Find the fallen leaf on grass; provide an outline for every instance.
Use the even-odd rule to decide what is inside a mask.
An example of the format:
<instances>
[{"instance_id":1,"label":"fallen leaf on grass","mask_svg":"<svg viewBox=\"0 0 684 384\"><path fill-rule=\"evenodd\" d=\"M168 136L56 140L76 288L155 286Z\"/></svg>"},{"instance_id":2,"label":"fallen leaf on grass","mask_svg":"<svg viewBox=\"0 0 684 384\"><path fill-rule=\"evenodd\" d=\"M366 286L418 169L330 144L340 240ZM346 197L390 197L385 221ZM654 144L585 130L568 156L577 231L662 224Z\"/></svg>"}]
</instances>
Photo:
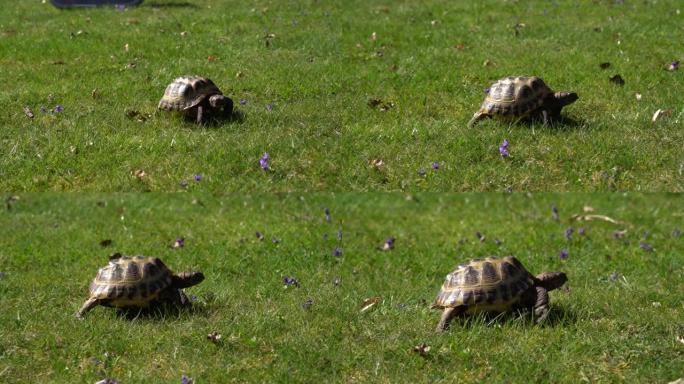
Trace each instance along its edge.
<instances>
[{"instance_id":1,"label":"fallen leaf on grass","mask_svg":"<svg viewBox=\"0 0 684 384\"><path fill-rule=\"evenodd\" d=\"M613 76L608 79L613 83L617 85L623 86L625 83L624 79L618 74L617 74Z\"/></svg>"},{"instance_id":2,"label":"fallen leaf on grass","mask_svg":"<svg viewBox=\"0 0 684 384\"><path fill-rule=\"evenodd\" d=\"M369 99L368 103L367 103L369 107L385 112L394 107L395 107L395 103L391 101L384 101L380 99L376 98L371 98L373 99Z\"/></svg>"},{"instance_id":3,"label":"fallen leaf on grass","mask_svg":"<svg viewBox=\"0 0 684 384\"><path fill-rule=\"evenodd\" d=\"M378 303L380 302L381 298L380 296L376 296L365 299L362 304L360 310L361 313L365 312L369 310Z\"/></svg>"},{"instance_id":4,"label":"fallen leaf on grass","mask_svg":"<svg viewBox=\"0 0 684 384\"><path fill-rule=\"evenodd\" d=\"M208 61L212 62L217 60L217 56L213 55L209 55L207 58Z\"/></svg>"},{"instance_id":5,"label":"fallen leaf on grass","mask_svg":"<svg viewBox=\"0 0 684 384\"><path fill-rule=\"evenodd\" d=\"M132 176L133 176L141 180L146 176L146 172L144 170L140 169L137 169L131 172Z\"/></svg>"},{"instance_id":6,"label":"fallen leaf on grass","mask_svg":"<svg viewBox=\"0 0 684 384\"><path fill-rule=\"evenodd\" d=\"M669 65L667 68L668 71L674 71L678 69L679 67L679 61L675 60L673 60Z\"/></svg>"},{"instance_id":7,"label":"fallen leaf on grass","mask_svg":"<svg viewBox=\"0 0 684 384\"><path fill-rule=\"evenodd\" d=\"M571 220L578 221L591 221L600 220L609 222L615 224L621 224L623 223L610 217L603 215L593 214L583 215L575 214L571 216Z\"/></svg>"},{"instance_id":8,"label":"fallen leaf on grass","mask_svg":"<svg viewBox=\"0 0 684 384\"><path fill-rule=\"evenodd\" d=\"M617 230L613 232L613 237L616 239L620 239L624 238L628 231L625 229L623 230Z\"/></svg>"},{"instance_id":9,"label":"fallen leaf on grass","mask_svg":"<svg viewBox=\"0 0 684 384\"><path fill-rule=\"evenodd\" d=\"M125 113L128 118L134 120L135 120L141 123L145 122L149 117L150 119L151 115L147 113L143 113L136 110L127 110Z\"/></svg>"},{"instance_id":10,"label":"fallen leaf on grass","mask_svg":"<svg viewBox=\"0 0 684 384\"><path fill-rule=\"evenodd\" d=\"M380 169L385 165L384 161L381 159L372 159L370 162L370 164L373 168Z\"/></svg>"},{"instance_id":11,"label":"fallen leaf on grass","mask_svg":"<svg viewBox=\"0 0 684 384\"><path fill-rule=\"evenodd\" d=\"M424 343L421 344L414 347L413 348L413 352L415 352L422 356L427 356L428 352L430 351L431 347Z\"/></svg>"},{"instance_id":12,"label":"fallen leaf on grass","mask_svg":"<svg viewBox=\"0 0 684 384\"><path fill-rule=\"evenodd\" d=\"M670 116L672 113L672 109L658 109L654 114L652 118L652 122L655 123L660 119Z\"/></svg>"},{"instance_id":13,"label":"fallen leaf on grass","mask_svg":"<svg viewBox=\"0 0 684 384\"><path fill-rule=\"evenodd\" d=\"M637 101L640 101L642 99L642 95L640 93L636 93L635 96Z\"/></svg>"},{"instance_id":14,"label":"fallen leaf on grass","mask_svg":"<svg viewBox=\"0 0 684 384\"><path fill-rule=\"evenodd\" d=\"M33 119L35 115L34 114L31 109L27 106L26 105L23 109L23 110L25 114L29 119Z\"/></svg>"},{"instance_id":15,"label":"fallen leaf on grass","mask_svg":"<svg viewBox=\"0 0 684 384\"><path fill-rule=\"evenodd\" d=\"M207 335L207 339L213 343L216 344L218 344L222 336L221 335L221 334L216 331L213 331Z\"/></svg>"},{"instance_id":16,"label":"fallen leaf on grass","mask_svg":"<svg viewBox=\"0 0 684 384\"><path fill-rule=\"evenodd\" d=\"M99 90L96 88L94 88L91 92L91 97L95 99L99 97Z\"/></svg>"},{"instance_id":17,"label":"fallen leaf on grass","mask_svg":"<svg viewBox=\"0 0 684 384\"><path fill-rule=\"evenodd\" d=\"M463 50L465 49L465 45L462 43L460 43L453 46L453 48L457 50Z\"/></svg>"},{"instance_id":18,"label":"fallen leaf on grass","mask_svg":"<svg viewBox=\"0 0 684 384\"><path fill-rule=\"evenodd\" d=\"M178 237L172 245L171 248L176 249L184 247L185 239L182 237Z\"/></svg>"}]
</instances>

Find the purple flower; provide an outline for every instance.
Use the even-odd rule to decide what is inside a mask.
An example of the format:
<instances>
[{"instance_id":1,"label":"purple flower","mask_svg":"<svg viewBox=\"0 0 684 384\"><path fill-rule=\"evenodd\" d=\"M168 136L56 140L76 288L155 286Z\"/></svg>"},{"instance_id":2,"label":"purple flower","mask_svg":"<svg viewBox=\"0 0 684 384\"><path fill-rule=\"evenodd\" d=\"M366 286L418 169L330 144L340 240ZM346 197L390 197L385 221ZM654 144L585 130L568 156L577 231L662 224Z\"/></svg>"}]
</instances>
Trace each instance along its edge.
<instances>
[{"instance_id":1,"label":"purple flower","mask_svg":"<svg viewBox=\"0 0 684 384\"><path fill-rule=\"evenodd\" d=\"M616 272L612 272L608 277L609 281L614 282L618 280L619 276L620 275Z\"/></svg>"},{"instance_id":2,"label":"purple flower","mask_svg":"<svg viewBox=\"0 0 684 384\"><path fill-rule=\"evenodd\" d=\"M420 168L418 171L418 175L421 177L424 177L426 174L426 170L424 168Z\"/></svg>"},{"instance_id":3,"label":"purple flower","mask_svg":"<svg viewBox=\"0 0 684 384\"><path fill-rule=\"evenodd\" d=\"M56 105L54 109L53 110L54 113L59 113L63 112L64 108L62 105Z\"/></svg>"},{"instance_id":4,"label":"purple flower","mask_svg":"<svg viewBox=\"0 0 684 384\"><path fill-rule=\"evenodd\" d=\"M568 241L572 239L572 234L574 233L574 229L572 228L567 228L564 233L565 237Z\"/></svg>"},{"instance_id":5,"label":"purple flower","mask_svg":"<svg viewBox=\"0 0 684 384\"><path fill-rule=\"evenodd\" d=\"M7 273L5 272L0 272L0 280L4 279L7 275Z\"/></svg>"},{"instance_id":6,"label":"purple flower","mask_svg":"<svg viewBox=\"0 0 684 384\"><path fill-rule=\"evenodd\" d=\"M395 238L391 237L386 240L385 241L383 245L382 250L384 250L385 251L394 249L395 243Z\"/></svg>"},{"instance_id":7,"label":"purple flower","mask_svg":"<svg viewBox=\"0 0 684 384\"><path fill-rule=\"evenodd\" d=\"M272 112L274 108L274 104L270 103L265 106L266 110L270 112L271 110Z\"/></svg>"},{"instance_id":8,"label":"purple flower","mask_svg":"<svg viewBox=\"0 0 684 384\"><path fill-rule=\"evenodd\" d=\"M586 229L585 227L581 227L578 229L578 233L580 236L584 236L586 233Z\"/></svg>"},{"instance_id":9,"label":"purple flower","mask_svg":"<svg viewBox=\"0 0 684 384\"><path fill-rule=\"evenodd\" d=\"M260 167L264 170L269 170L269 162L270 158L268 153L266 152L265 152L259 161Z\"/></svg>"},{"instance_id":10,"label":"purple flower","mask_svg":"<svg viewBox=\"0 0 684 384\"><path fill-rule=\"evenodd\" d=\"M654 250L654 248L649 244L645 242L640 242L639 245L640 248L647 252L653 252Z\"/></svg>"},{"instance_id":11,"label":"purple flower","mask_svg":"<svg viewBox=\"0 0 684 384\"><path fill-rule=\"evenodd\" d=\"M300 287L300 285L297 279L293 277L285 276L284 276L282 281L285 286L291 286Z\"/></svg>"},{"instance_id":12,"label":"purple flower","mask_svg":"<svg viewBox=\"0 0 684 384\"><path fill-rule=\"evenodd\" d=\"M203 178L204 177L200 174L197 174L193 176L193 177L196 182L200 182Z\"/></svg>"},{"instance_id":13,"label":"purple flower","mask_svg":"<svg viewBox=\"0 0 684 384\"><path fill-rule=\"evenodd\" d=\"M41 106L40 108L40 112L43 113L47 113L48 111L46 107L45 106Z\"/></svg>"},{"instance_id":14,"label":"purple flower","mask_svg":"<svg viewBox=\"0 0 684 384\"><path fill-rule=\"evenodd\" d=\"M481 232L477 231L475 234L478 239L480 242L484 242L486 238Z\"/></svg>"},{"instance_id":15,"label":"purple flower","mask_svg":"<svg viewBox=\"0 0 684 384\"><path fill-rule=\"evenodd\" d=\"M340 242L341 241L343 236L343 232L342 229L338 229L337 234L337 238Z\"/></svg>"},{"instance_id":16,"label":"purple flower","mask_svg":"<svg viewBox=\"0 0 684 384\"><path fill-rule=\"evenodd\" d=\"M501 156L504 158L509 156L508 148L509 144L508 140L504 139L502 143L499 147L499 151Z\"/></svg>"},{"instance_id":17,"label":"purple flower","mask_svg":"<svg viewBox=\"0 0 684 384\"><path fill-rule=\"evenodd\" d=\"M327 207L323 209L325 210L324 211L325 217L326 222L330 222L331 220L330 211Z\"/></svg>"},{"instance_id":18,"label":"purple flower","mask_svg":"<svg viewBox=\"0 0 684 384\"><path fill-rule=\"evenodd\" d=\"M255 233L256 238L261 241L265 240L264 239L264 235L261 232L257 231Z\"/></svg>"},{"instance_id":19,"label":"purple flower","mask_svg":"<svg viewBox=\"0 0 684 384\"><path fill-rule=\"evenodd\" d=\"M566 260L568 258L569 254L568 250L566 249L561 249L559 256L561 260Z\"/></svg>"},{"instance_id":20,"label":"purple flower","mask_svg":"<svg viewBox=\"0 0 684 384\"><path fill-rule=\"evenodd\" d=\"M679 65L679 61L675 60L673 60L670 64L668 68L669 71L674 71L678 69Z\"/></svg>"},{"instance_id":21,"label":"purple flower","mask_svg":"<svg viewBox=\"0 0 684 384\"><path fill-rule=\"evenodd\" d=\"M308 310L312 306L314 302L313 299L309 298L302 304L302 308L305 310Z\"/></svg>"},{"instance_id":22,"label":"purple flower","mask_svg":"<svg viewBox=\"0 0 684 384\"><path fill-rule=\"evenodd\" d=\"M558 221L559 221L559 212L557 206L554 204L552 204L551 208L552 212L552 216L553 220Z\"/></svg>"},{"instance_id":23,"label":"purple flower","mask_svg":"<svg viewBox=\"0 0 684 384\"><path fill-rule=\"evenodd\" d=\"M184 247L184 245L185 239L182 237L178 237L175 241L172 246L172 248L180 248Z\"/></svg>"},{"instance_id":24,"label":"purple flower","mask_svg":"<svg viewBox=\"0 0 684 384\"><path fill-rule=\"evenodd\" d=\"M126 5L124 4L116 4L115 6L116 10L121 12L125 11L126 7Z\"/></svg>"},{"instance_id":25,"label":"purple flower","mask_svg":"<svg viewBox=\"0 0 684 384\"><path fill-rule=\"evenodd\" d=\"M185 180L181 180L179 184L181 188L186 189L188 186L188 182Z\"/></svg>"},{"instance_id":26,"label":"purple flower","mask_svg":"<svg viewBox=\"0 0 684 384\"><path fill-rule=\"evenodd\" d=\"M240 99L239 102L240 105L245 105L247 104L247 100L245 99Z\"/></svg>"},{"instance_id":27,"label":"purple flower","mask_svg":"<svg viewBox=\"0 0 684 384\"><path fill-rule=\"evenodd\" d=\"M676 228L672 233L672 237L677 238L679 238L682 234L682 233L680 229Z\"/></svg>"},{"instance_id":28,"label":"purple flower","mask_svg":"<svg viewBox=\"0 0 684 384\"><path fill-rule=\"evenodd\" d=\"M332 256L337 257L339 257L338 258L342 256L342 249L338 247L336 247L332 252Z\"/></svg>"},{"instance_id":29,"label":"purple flower","mask_svg":"<svg viewBox=\"0 0 684 384\"><path fill-rule=\"evenodd\" d=\"M181 378L181 384L193 384L194 382L194 380L193 379L186 376L187 375L182 375Z\"/></svg>"},{"instance_id":30,"label":"purple flower","mask_svg":"<svg viewBox=\"0 0 684 384\"><path fill-rule=\"evenodd\" d=\"M433 170L439 170L440 166L439 162L433 162L432 165L431 164Z\"/></svg>"}]
</instances>

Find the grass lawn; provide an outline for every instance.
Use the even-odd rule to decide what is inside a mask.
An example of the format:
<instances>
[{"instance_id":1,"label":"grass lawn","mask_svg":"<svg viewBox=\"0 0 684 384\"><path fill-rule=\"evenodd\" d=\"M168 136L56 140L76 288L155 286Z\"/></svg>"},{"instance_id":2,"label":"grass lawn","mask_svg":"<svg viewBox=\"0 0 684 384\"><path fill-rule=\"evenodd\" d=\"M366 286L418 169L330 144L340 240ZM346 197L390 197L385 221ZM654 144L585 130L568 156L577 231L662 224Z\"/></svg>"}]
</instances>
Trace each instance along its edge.
<instances>
[{"instance_id":1,"label":"grass lawn","mask_svg":"<svg viewBox=\"0 0 684 384\"><path fill-rule=\"evenodd\" d=\"M679 1L555 1L307 1L145 1L142 6L121 11L109 8L62 11L36 0L7 2L0 16L0 104L0 190L81 191L173 191L182 189L181 182L201 173L204 182L189 187L207 191L502 191L507 189L535 191L684 190L682 157L684 72L664 70L674 60L684 60L684 8ZM519 74L540 75L554 89L578 91L580 100L564 110L565 123L549 127L488 121L473 129L464 127L485 96L483 90L500 77ZM241 118L215 126L198 127L154 110L167 84L184 73L206 75L235 100ZM271 172L261 171L258 160L267 151L271 157ZM670 110L670 116L652 123L651 117L657 109ZM502 160L497 149L506 138L511 156ZM621 87L608 80L617 73L626 81ZM35 116L30 120L22 109L27 105ZM368 104L373 98L381 103L373 109ZM438 172L431 169L433 161L441 164ZM380 168L370 164L382 159ZM133 176L140 169L146 176Z\"/></svg>"},{"instance_id":2,"label":"grass lawn","mask_svg":"<svg viewBox=\"0 0 684 384\"><path fill-rule=\"evenodd\" d=\"M49 382L90 383L111 376L123 383L174 383L184 374L200 383L237 382L505 382L516 383L641 382L665 383L684 376L684 334L682 217L684 213L681 196L662 194L513 194L337 194L231 195L217 198L207 194L46 194L22 194L0 213L0 377L3 383ZM440 312L428 309L447 273L463 260L494 254L518 256L532 272L561 270L569 274L567 289L551 292L551 319L546 326L534 326L526 315L512 315L497 319L473 318L438 336L434 331ZM109 308L97 307L81 322L72 316L86 298L89 281L113 252L161 256L175 271L201 269L207 277L203 283L186 291L197 298L194 310L128 320ZM586 214L584 206L621 222L571 221L572 214ZM387 238L396 237L395 250L383 252L377 249ZM360 312L364 299L381 297L368 311ZM174 249L170 247L178 236L185 239L185 247ZM423 343L431 348L424 356L412 350ZM285 276L298 280L299 287L283 285ZM214 331L222 335L217 344L206 339ZM563 248L570 255L563 261L558 255ZM552 205L557 207L558 221L553 218ZM332 255L337 246L342 256Z\"/></svg>"}]
</instances>

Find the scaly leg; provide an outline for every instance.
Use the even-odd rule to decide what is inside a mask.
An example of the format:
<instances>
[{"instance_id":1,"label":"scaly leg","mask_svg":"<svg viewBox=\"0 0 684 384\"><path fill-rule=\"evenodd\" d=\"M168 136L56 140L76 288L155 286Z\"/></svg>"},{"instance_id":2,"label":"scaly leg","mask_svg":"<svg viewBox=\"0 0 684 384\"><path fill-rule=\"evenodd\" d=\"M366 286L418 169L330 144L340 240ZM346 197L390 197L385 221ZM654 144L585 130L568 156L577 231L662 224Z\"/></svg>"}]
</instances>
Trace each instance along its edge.
<instances>
[{"instance_id":1,"label":"scaly leg","mask_svg":"<svg viewBox=\"0 0 684 384\"><path fill-rule=\"evenodd\" d=\"M543 124L544 126L548 125L550 121L549 116L549 112L545 109L543 110L542 111L542 118Z\"/></svg>"},{"instance_id":2,"label":"scaly leg","mask_svg":"<svg viewBox=\"0 0 684 384\"><path fill-rule=\"evenodd\" d=\"M488 115L480 112L476 112L471 120L467 123L468 128L473 128L478 121L490 117L492 117Z\"/></svg>"},{"instance_id":3,"label":"scaly leg","mask_svg":"<svg viewBox=\"0 0 684 384\"><path fill-rule=\"evenodd\" d=\"M533 308L534 312L534 316L537 324L543 323L546 319L549 313L549 298L548 291L544 288L540 286L536 287L536 298L535 303Z\"/></svg>"},{"instance_id":4,"label":"scaly leg","mask_svg":"<svg viewBox=\"0 0 684 384\"><path fill-rule=\"evenodd\" d=\"M83 305L81 308L75 315L79 320L83 320L85 313L86 313L101 303L101 299L89 298Z\"/></svg>"},{"instance_id":5,"label":"scaly leg","mask_svg":"<svg viewBox=\"0 0 684 384\"><path fill-rule=\"evenodd\" d=\"M197 108L197 118L196 123L198 124L202 124L204 116L203 115L203 106L201 105L200 104Z\"/></svg>"},{"instance_id":6,"label":"scaly leg","mask_svg":"<svg viewBox=\"0 0 684 384\"><path fill-rule=\"evenodd\" d=\"M463 307L451 307L449 308L445 308L436 329L437 332L444 332L448 328L451 321L456 317L463 313Z\"/></svg>"}]
</instances>

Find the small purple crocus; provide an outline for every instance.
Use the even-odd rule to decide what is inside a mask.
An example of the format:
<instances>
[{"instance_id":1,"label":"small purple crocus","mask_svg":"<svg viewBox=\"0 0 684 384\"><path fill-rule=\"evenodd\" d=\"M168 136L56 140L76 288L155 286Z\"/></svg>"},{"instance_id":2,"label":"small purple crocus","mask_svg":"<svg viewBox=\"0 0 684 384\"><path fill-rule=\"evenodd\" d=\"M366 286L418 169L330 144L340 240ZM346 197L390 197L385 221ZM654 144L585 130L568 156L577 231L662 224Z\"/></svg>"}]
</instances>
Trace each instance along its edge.
<instances>
[{"instance_id":1,"label":"small purple crocus","mask_svg":"<svg viewBox=\"0 0 684 384\"><path fill-rule=\"evenodd\" d=\"M240 99L239 102L239 104L244 106L245 105L247 104L247 100L245 99Z\"/></svg>"},{"instance_id":2,"label":"small purple crocus","mask_svg":"<svg viewBox=\"0 0 684 384\"><path fill-rule=\"evenodd\" d=\"M678 69L679 67L679 61L675 60L673 60L670 64L668 68L669 71L674 71Z\"/></svg>"},{"instance_id":3,"label":"small purple crocus","mask_svg":"<svg viewBox=\"0 0 684 384\"><path fill-rule=\"evenodd\" d=\"M270 158L268 153L266 152L265 152L259 161L260 167L264 170L270 170L269 163Z\"/></svg>"},{"instance_id":4,"label":"small purple crocus","mask_svg":"<svg viewBox=\"0 0 684 384\"><path fill-rule=\"evenodd\" d=\"M0 272L0 280L4 279L7 275L7 273L5 272Z\"/></svg>"},{"instance_id":5,"label":"small purple crocus","mask_svg":"<svg viewBox=\"0 0 684 384\"><path fill-rule=\"evenodd\" d=\"M343 237L343 233L342 229L338 229L337 234L337 238L340 242L341 241Z\"/></svg>"},{"instance_id":6,"label":"small purple crocus","mask_svg":"<svg viewBox=\"0 0 684 384\"><path fill-rule=\"evenodd\" d=\"M64 107L61 105L56 105L53 110L54 113L60 113L64 111Z\"/></svg>"},{"instance_id":7,"label":"small purple crocus","mask_svg":"<svg viewBox=\"0 0 684 384\"><path fill-rule=\"evenodd\" d=\"M564 233L565 238L569 241L572 239L572 234L574 233L574 229L572 228L567 228Z\"/></svg>"},{"instance_id":8,"label":"small purple crocus","mask_svg":"<svg viewBox=\"0 0 684 384\"><path fill-rule=\"evenodd\" d=\"M270 103L265 106L266 110L270 112L273 111L274 107L274 104Z\"/></svg>"},{"instance_id":9,"label":"small purple crocus","mask_svg":"<svg viewBox=\"0 0 684 384\"><path fill-rule=\"evenodd\" d=\"M326 207L324 210L325 218L326 222L330 222L331 220L330 210Z\"/></svg>"},{"instance_id":10,"label":"small purple crocus","mask_svg":"<svg viewBox=\"0 0 684 384\"><path fill-rule=\"evenodd\" d=\"M175 241L173 245L172 244L172 248L180 248L184 247L185 239L182 237L178 237Z\"/></svg>"},{"instance_id":11,"label":"small purple crocus","mask_svg":"<svg viewBox=\"0 0 684 384\"><path fill-rule=\"evenodd\" d=\"M438 162L432 162L432 166L431 164L433 170L439 170L440 168L440 163Z\"/></svg>"},{"instance_id":12,"label":"small purple crocus","mask_svg":"<svg viewBox=\"0 0 684 384\"><path fill-rule=\"evenodd\" d=\"M181 180L179 184L180 187L184 189L186 189L188 186L188 182L185 180Z\"/></svg>"},{"instance_id":13,"label":"small purple crocus","mask_svg":"<svg viewBox=\"0 0 684 384\"><path fill-rule=\"evenodd\" d=\"M197 174L193 176L193 177L196 182L200 182L203 178L204 177L200 174Z\"/></svg>"},{"instance_id":14,"label":"small purple crocus","mask_svg":"<svg viewBox=\"0 0 684 384\"><path fill-rule=\"evenodd\" d=\"M291 286L300 287L300 285L297 279L293 277L285 276L284 276L282 281L285 286Z\"/></svg>"},{"instance_id":15,"label":"small purple crocus","mask_svg":"<svg viewBox=\"0 0 684 384\"><path fill-rule=\"evenodd\" d=\"M565 260L569 257L569 253L567 249L561 249L559 256L561 260Z\"/></svg>"},{"instance_id":16,"label":"small purple crocus","mask_svg":"<svg viewBox=\"0 0 684 384\"><path fill-rule=\"evenodd\" d=\"M46 113L48 112L47 108L44 106L40 106L40 112L45 114Z\"/></svg>"},{"instance_id":17,"label":"small purple crocus","mask_svg":"<svg viewBox=\"0 0 684 384\"><path fill-rule=\"evenodd\" d=\"M186 376L187 375L182 375L181 378L181 384L193 384L194 382L194 380L193 379Z\"/></svg>"},{"instance_id":18,"label":"small purple crocus","mask_svg":"<svg viewBox=\"0 0 684 384\"><path fill-rule=\"evenodd\" d=\"M338 247L336 247L332 252L332 256L337 257L339 257L338 258L342 256L342 249Z\"/></svg>"},{"instance_id":19,"label":"small purple crocus","mask_svg":"<svg viewBox=\"0 0 684 384\"><path fill-rule=\"evenodd\" d=\"M618 280L620 275L616 272L612 272L608 277L609 281L614 282Z\"/></svg>"},{"instance_id":20,"label":"small purple crocus","mask_svg":"<svg viewBox=\"0 0 684 384\"><path fill-rule=\"evenodd\" d=\"M504 139L502 143L499 147L499 152L500 154L503 158L511 156L510 155L508 150L509 142L509 141L505 139Z\"/></svg>"},{"instance_id":21,"label":"small purple crocus","mask_svg":"<svg viewBox=\"0 0 684 384\"><path fill-rule=\"evenodd\" d=\"M264 239L264 235L261 232L257 231L255 233L256 238L261 241L265 240Z\"/></svg>"},{"instance_id":22,"label":"small purple crocus","mask_svg":"<svg viewBox=\"0 0 684 384\"><path fill-rule=\"evenodd\" d=\"M115 6L116 10L122 12L126 10L126 5L124 4L116 4Z\"/></svg>"},{"instance_id":23,"label":"small purple crocus","mask_svg":"<svg viewBox=\"0 0 684 384\"><path fill-rule=\"evenodd\" d=\"M584 236L586 233L586 229L585 227L581 227L578 229L578 233L580 236Z\"/></svg>"},{"instance_id":24,"label":"small purple crocus","mask_svg":"<svg viewBox=\"0 0 684 384\"><path fill-rule=\"evenodd\" d=\"M385 251L394 249L395 243L395 238L391 237L386 240L385 241L383 245L382 250L384 250Z\"/></svg>"},{"instance_id":25,"label":"small purple crocus","mask_svg":"<svg viewBox=\"0 0 684 384\"><path fill-rule=\"evenodd\" d=\"M645 242L640 242L639 245L640 248L647 252L653 252L654 250L654 248L649 244Z\"/></svg>"},{"instance_id":26,"label":"small purple crocus","mask_svg":"<svg viewBox=\"0 0 684 384\"><path fill-rule=\"evenodd\" d=\"M427 173L425 169L424 168L420 168L417 173L421 177L425 177L426 173Z\"/></svg>"},{"instance_id":27,"label":"small purple crocus","mask_svg":"<svg viewBox=\"0 0 684 384\"><path fill-rule=\"evenodd\" d=\"M551 207L552 213L552 217L554 221L559 221L559 212L557 206L554 204L553 203Z\"/></svg>"},{"instance_id":28,"label":"small purple crocus","mask_svg":"<svg viewBox=\"0 0 684 384\"><path fill-rule=\"evenodd\" d=\"M671 234L673 238L677 238L681 237L682 233L683 232L679 229L677 228L673 230L672 234Z\"/></svg>"}]
</instances>

